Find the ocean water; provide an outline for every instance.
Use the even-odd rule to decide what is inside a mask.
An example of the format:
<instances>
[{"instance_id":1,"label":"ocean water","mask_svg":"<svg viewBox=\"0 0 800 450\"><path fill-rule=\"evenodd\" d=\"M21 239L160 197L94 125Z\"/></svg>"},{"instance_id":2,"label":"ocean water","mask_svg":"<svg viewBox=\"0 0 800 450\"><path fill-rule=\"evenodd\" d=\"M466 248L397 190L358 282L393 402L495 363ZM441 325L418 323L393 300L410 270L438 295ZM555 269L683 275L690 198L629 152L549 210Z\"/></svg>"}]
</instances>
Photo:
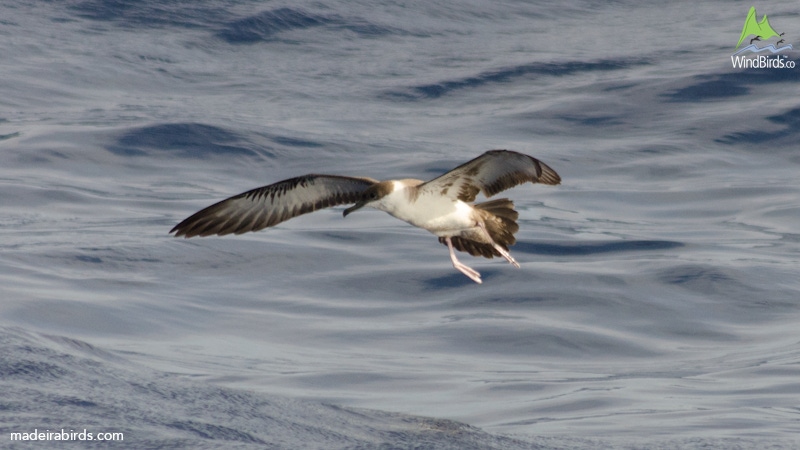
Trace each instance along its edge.
<instances>
[{"instance_id":1,"label":"ocean water","mask_svg":"<svg viewBox=\"0 0 800 450\"><path fill-rule=\"evenodd\" d=\"M56 432L123 433L124 441L61 441L58 448L422 448L441 449L754 448L791 449L800 445L800 69L733 69L731 59L750 4L739 3L452 1L444 2L218 1L132 2L98 1L7 2L0 5L0 342L0 448L49 448L53 442L11 441L11 433ZM504 193L520 211L518 243L510 250L522 267L463 255L461 260L483 273L484 285L476 285L452 268L445 248L433 236L377 211L362 211L342 219L340 207L301 217L260 233L189 240L168 236L171 226L204 206L243 191L304 173L329 173L387 178L435 176L491 148L510 148L535 156L561 173L562 186L525 185ZM800 45L800 9L796 2L776 1L756 7L794 48ZM800 51L778 56L796 65Z\"/></svg>"}]
</instances>

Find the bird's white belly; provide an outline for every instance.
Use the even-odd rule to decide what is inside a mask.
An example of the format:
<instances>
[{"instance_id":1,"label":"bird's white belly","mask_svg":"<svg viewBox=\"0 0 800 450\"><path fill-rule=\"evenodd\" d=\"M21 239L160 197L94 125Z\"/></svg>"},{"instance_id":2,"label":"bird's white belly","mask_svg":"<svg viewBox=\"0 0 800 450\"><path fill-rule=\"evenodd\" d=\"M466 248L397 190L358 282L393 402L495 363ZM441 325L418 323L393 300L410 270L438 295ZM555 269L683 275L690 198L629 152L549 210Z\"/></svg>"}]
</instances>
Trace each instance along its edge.
<instances>
[{"instance_id":1,"label":"bird's white belly","mask_svg":"<svg viewBox=\"0 0 800 450\"><path fill-rule=\"evenodd\" d=\"M473 218L473 209L471 205L459 200L454 201L445 197L419 197L415 202L386 211L390 214L415 226L425 229L438 236L454 235L461 231L474 228L477 224Z\"/></svg>"}]
</instances>

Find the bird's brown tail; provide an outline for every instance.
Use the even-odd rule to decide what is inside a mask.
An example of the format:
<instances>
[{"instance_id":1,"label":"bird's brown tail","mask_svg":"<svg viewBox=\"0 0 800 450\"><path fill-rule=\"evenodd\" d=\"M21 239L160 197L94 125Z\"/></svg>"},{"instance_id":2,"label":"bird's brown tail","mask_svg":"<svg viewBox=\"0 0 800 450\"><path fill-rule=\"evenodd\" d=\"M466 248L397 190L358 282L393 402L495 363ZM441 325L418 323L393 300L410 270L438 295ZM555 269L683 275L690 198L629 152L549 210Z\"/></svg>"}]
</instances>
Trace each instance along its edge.
<instances>
[{"instance_id":1,"label":"bird's brown tail","mask_svg":"<svg viewBox=\"0 0 800 450\"><path fill-rule=\"evenodd\" d=\"M505 250L516 242L514 235L520 228L516 222L518 214L514 209L514 203L508 199L497 199L473 205L475 209L479 211L484 221L485 227L493 241ZM480 242L458 236L452 236L451 241L456 250L466 252L474 256L482 256L489 258L502 255L490 243ZM445 238L440 237L439 242L446 244Z\"/></svg>"},{"instance_id":2,"label":"bird's brown tail","mask_svg":"<svg viewBox=\"0 0 800 450\"><path fill-rule=\"evenodd\" d=\"M514 209L513 200L505 199L497 199L473 205L477 209L489 213L485 218L485 224L486 228L494 242L506 249L517 241L513 235L520 229L516 221L519 215Z\"/></svg>"}]
</instances>

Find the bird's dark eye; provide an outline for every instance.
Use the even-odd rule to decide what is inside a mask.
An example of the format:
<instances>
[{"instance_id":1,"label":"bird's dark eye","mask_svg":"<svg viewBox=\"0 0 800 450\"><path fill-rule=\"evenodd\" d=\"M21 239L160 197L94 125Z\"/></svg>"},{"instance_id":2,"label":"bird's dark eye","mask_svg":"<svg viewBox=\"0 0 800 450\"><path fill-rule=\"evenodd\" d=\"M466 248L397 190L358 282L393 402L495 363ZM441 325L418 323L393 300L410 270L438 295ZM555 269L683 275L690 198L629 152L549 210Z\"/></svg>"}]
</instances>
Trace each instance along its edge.
<instances>
[{"instance_id":1,"label":"bird's dark eye","mask_svg":"<svg viewBox=\"0 0 800 450\"><path fill-rule=\"evenodd\" d=\"M374 200L378 198L378 196L376 192L372 192L369 197L370 197L371 200Z\"/></svg>"}]
</instances>

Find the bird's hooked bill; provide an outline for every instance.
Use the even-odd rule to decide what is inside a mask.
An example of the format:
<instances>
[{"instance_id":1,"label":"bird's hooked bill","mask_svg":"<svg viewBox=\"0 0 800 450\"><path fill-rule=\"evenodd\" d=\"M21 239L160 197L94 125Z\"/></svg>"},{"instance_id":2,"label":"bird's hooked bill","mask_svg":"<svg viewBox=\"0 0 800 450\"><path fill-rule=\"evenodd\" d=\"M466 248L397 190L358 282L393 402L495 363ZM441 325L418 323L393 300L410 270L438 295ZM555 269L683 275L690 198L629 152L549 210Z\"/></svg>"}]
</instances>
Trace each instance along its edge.
<instances>
[{"instance_id":1,"label":"bird's hooked bill","mask_svg":"<svg viewBox=\"0 0 800 450\"><path fill-rule=\"evenodd\" d=\"M361 202L358 202L354 205L348 208L343 211L343 217L345 217L349 214L361 208L367 204L363 201L359 201Z\"/></svg>"}]
</instances>

